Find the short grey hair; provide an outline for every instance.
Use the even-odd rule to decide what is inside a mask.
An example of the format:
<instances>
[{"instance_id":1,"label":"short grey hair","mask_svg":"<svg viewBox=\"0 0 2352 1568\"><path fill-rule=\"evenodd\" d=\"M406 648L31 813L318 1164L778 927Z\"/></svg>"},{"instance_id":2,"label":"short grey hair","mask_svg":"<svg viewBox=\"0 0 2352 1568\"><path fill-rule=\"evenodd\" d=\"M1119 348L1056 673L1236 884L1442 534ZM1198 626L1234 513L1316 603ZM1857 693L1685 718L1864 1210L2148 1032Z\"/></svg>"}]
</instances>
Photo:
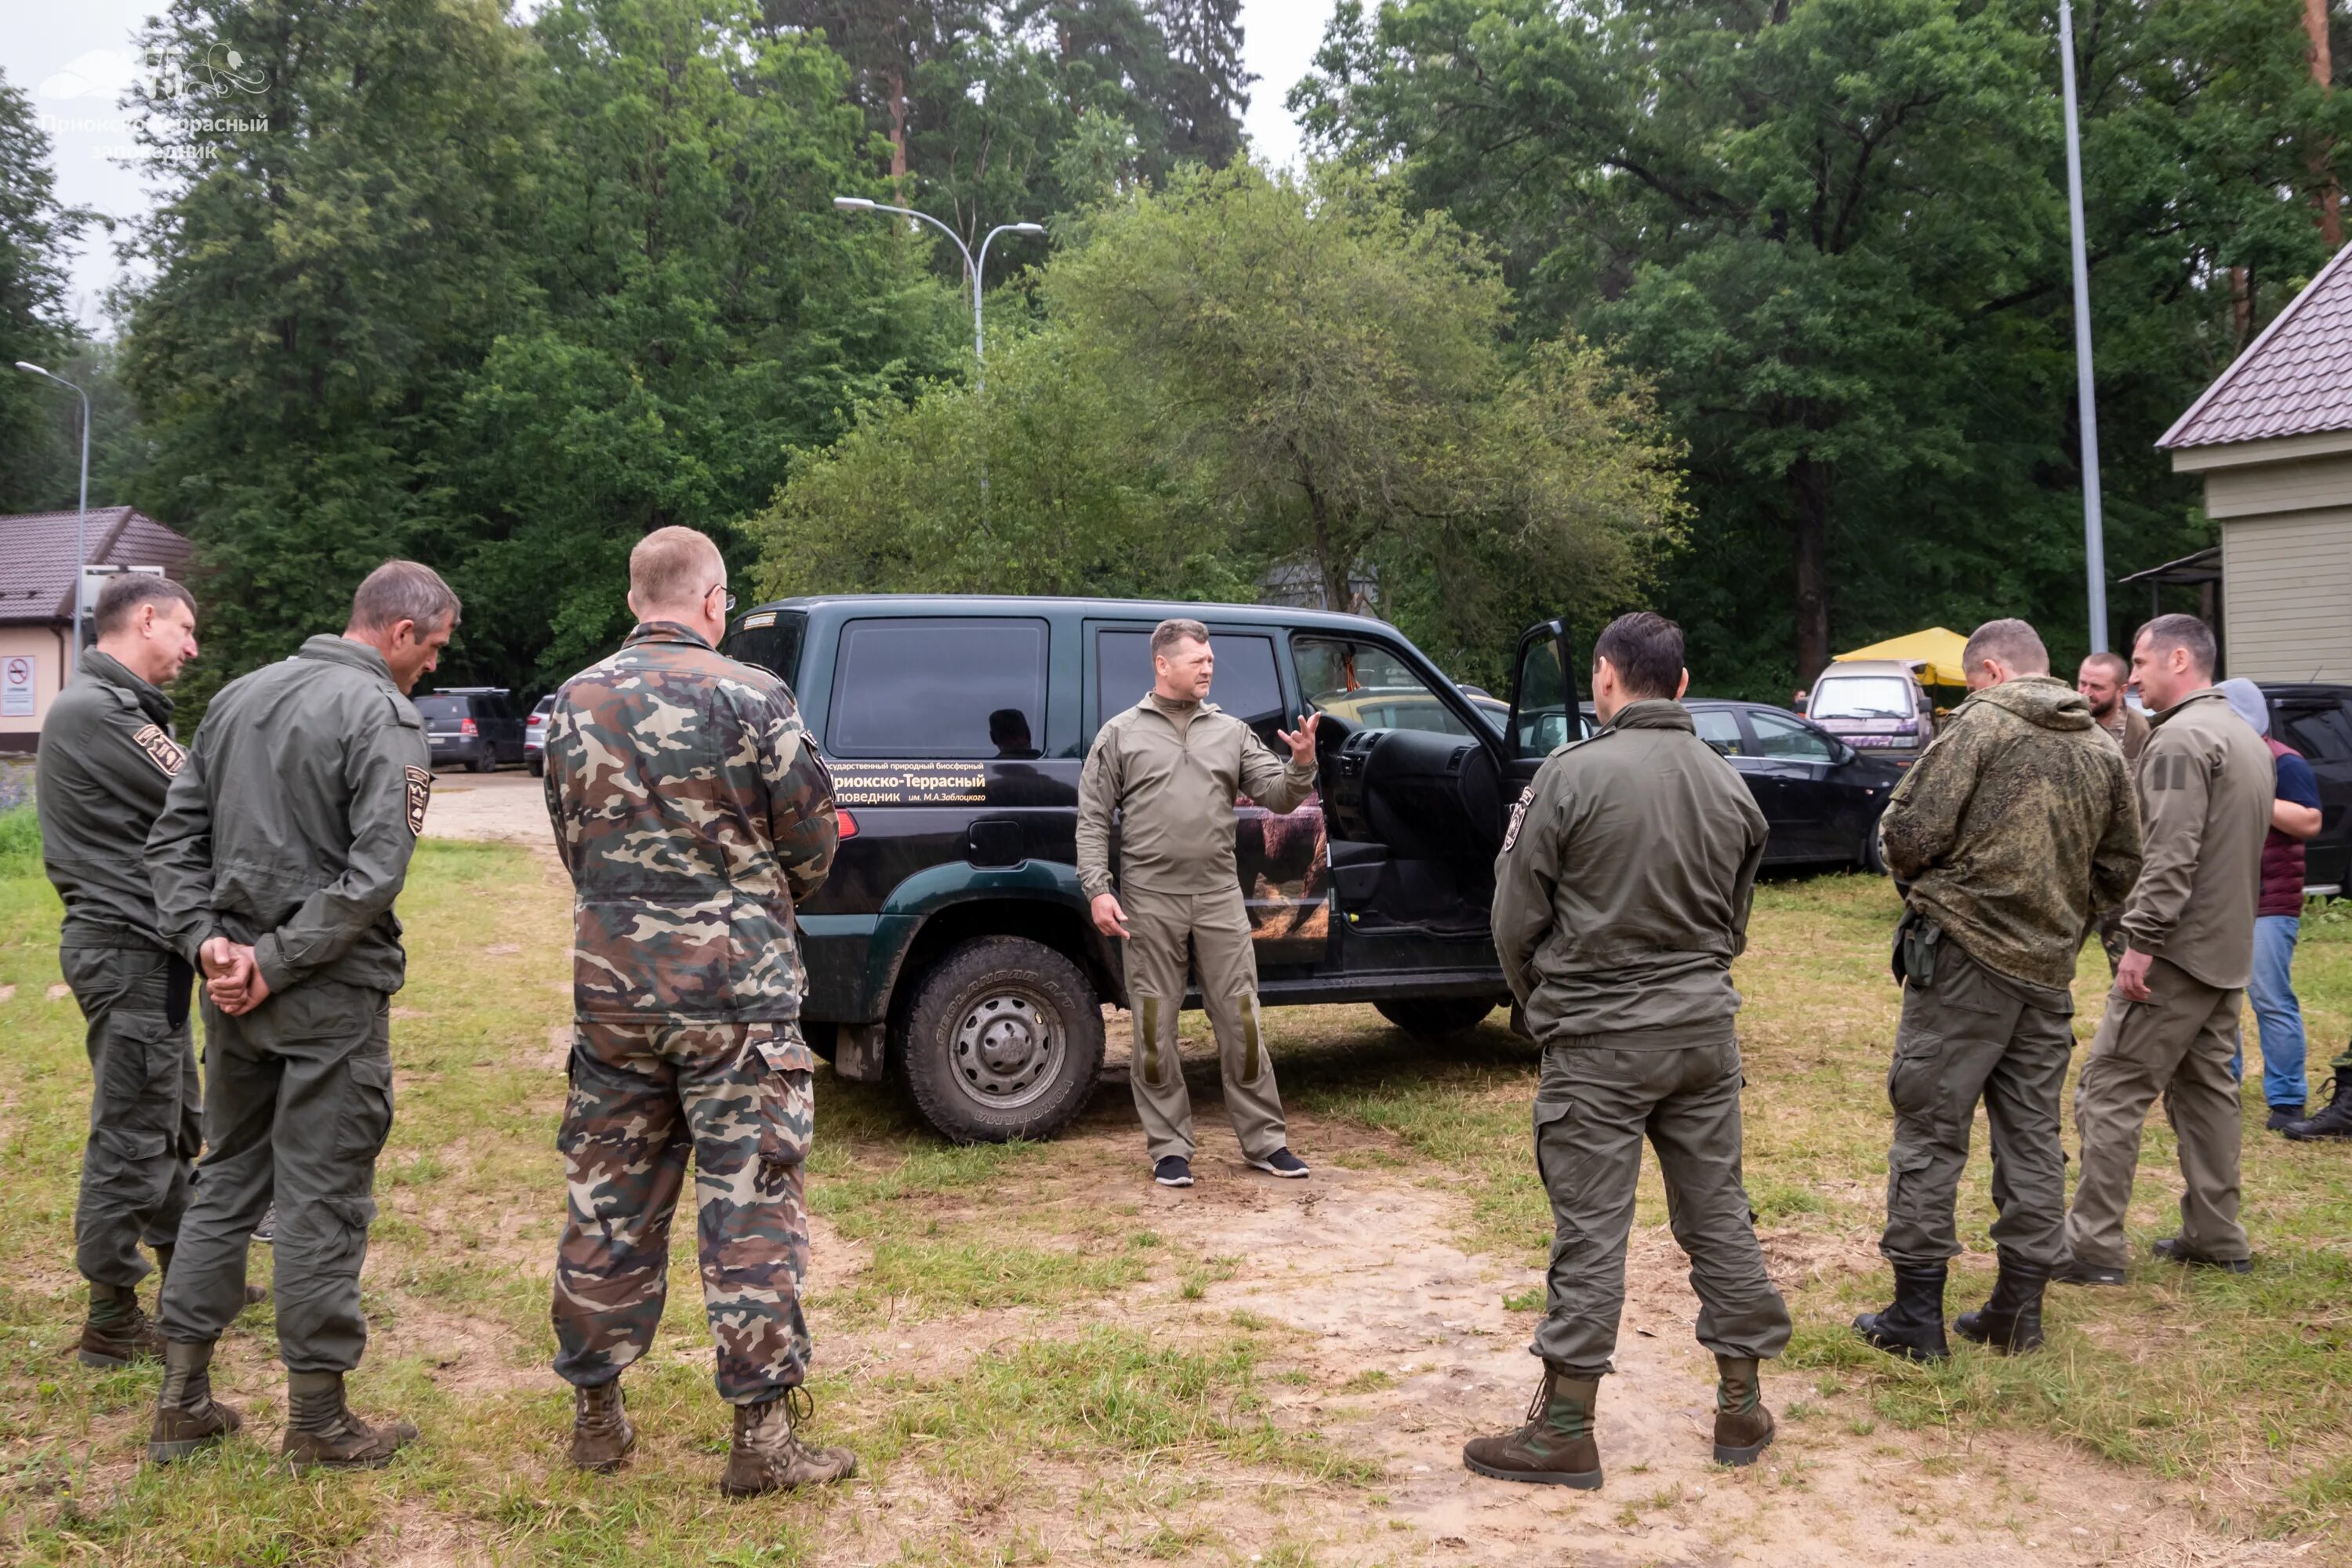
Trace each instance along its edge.
<instances>
[{"instance_id":1,"label":"short grey hair","mask_svg":"<svg viewBox=\"0 0 2352 1568\"><path fill-rule=\"evenodd\" d=\"M2176 647L2188 650L2193 665L2209 678L2215 673L2218 661L2218 646L2211 629L2197 616L2185 614L2169 614L2157 616L2142 626L2134 637L2135 647L2141 638L2149 639L2152 652L2161 653Z\"/></svg>"},{"instance_id":2,"label":"short grey hair","mask_svg":"<svg viewBox=\"0 0 2352 1568\"><path fill-rule=\"evenodd\" d=\"M716 542L701 531L680 525L667 525L646 533L633 549L630 557L630 591L643 609L684 608L706 597L727 574L725 560Z\"/></svg>"},{"instance_id":3,"label":"short grey hair","mask_svg":"<svg viewBox=\"0 0 2352 1568\"><path fill-rule=\"evenodd\" d=\"M2001 618L1984 623L1969 637L1963 652L1963 671L1973 669L1987 658L1996 659L2021 675L2049 674L2050 665L2046 646L2030 623L2019 618Z\"/></svg>"},{"instance_id":4,"label":"short grey hair","mask_svg":"<svg viewBox=\"0 0 2352 1568\"><path fill-rule=\"evenodd\" d=\"M410 621L421 631L438 627L445 618L453 628L461 615L460 599L435 570L419 563L396 558L385 562L368 574L354 593L349 622L350 630L385 632L403 621Z\"/></svg>"},{"instance_id":5,"label":"short grey hair","mask_svg":"<svg viewBox=\"0 0 2352 1568\"><path fill-rule=\"evenodd\" d=\"M1189 641L1209 642L1210 635L1205 626L1197 620L1186 618L1169 618L1160 623L1151 634L1150 651L1155 658L1161 656L1179 642Z\"/></svg>"},{"instance_id":6,"label":"short grey hair","mask_svg":"<svg viewBox=\"0 0 2352 1568\"><path fill-rule=\"evenodd\" d=\"M186 605L193 619L197 610L190 591L178 583L156 574L124 573L111 578L99 595L93 616L96 636L104 638L126 628L140 604L152 602L175 602Z\"/></svg>"}]
</instances>

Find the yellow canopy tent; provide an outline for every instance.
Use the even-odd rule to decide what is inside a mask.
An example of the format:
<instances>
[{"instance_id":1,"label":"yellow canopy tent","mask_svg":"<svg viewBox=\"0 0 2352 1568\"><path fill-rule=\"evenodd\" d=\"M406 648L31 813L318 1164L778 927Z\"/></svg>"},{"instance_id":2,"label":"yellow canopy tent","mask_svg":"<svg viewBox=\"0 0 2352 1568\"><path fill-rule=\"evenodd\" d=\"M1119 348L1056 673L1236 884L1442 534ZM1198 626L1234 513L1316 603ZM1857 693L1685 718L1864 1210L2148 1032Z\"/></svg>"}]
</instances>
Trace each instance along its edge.
<instances>
[{"instance_id":1,"label":"yellow canopy tent","mask_svg":"<svg viewBox=\"0 0 2352 1568\"><path fill-rule=\"evenodd\" d=\"M1874 644L1835 656L1838 661L1880 659L1923 663L1918 676L1923 684L1930 686L1965 687L1963 655L1967 638L1947 628L1937 626Z\"/></svg>"}]
</instances>

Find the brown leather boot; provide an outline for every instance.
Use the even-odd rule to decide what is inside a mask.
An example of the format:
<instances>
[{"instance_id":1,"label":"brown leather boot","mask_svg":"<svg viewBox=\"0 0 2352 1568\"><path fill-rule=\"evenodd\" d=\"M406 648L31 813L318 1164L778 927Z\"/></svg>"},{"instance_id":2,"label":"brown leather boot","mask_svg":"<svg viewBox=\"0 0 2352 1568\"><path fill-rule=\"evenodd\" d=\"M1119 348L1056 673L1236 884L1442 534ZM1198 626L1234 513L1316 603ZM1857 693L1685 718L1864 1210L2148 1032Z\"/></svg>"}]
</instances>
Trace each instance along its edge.
<instances>
[{"instance_id":1,"label":"brown leather boot","mask_svg":"<svg viewBox=\"0 0 2352 1568\"><path fill-rule=\"evenodd\" d=\"M152 1362L163 1359L166 1343L158 1326L141 1309L134 1288L89 1282L89 1309L79 1342L79 1359L83 1365L115 1369L137 1362Z\"/></svg>"},{"instance_id":2,"label":"brown leather boot","mask_svg":"<svg viewBox=\"0 0 2352 1568\"><path fill-rule=\"evenodd\" d=\"M813 1417L813 1401L803 1389L794 1386L774 1400L736 1406L733 1445L720 1486L729 1497L750 1497L775 1490L847 1479L856 1473L856 1457L845 1447L809 1448L794 1435L794 1425L806 1423Z\"/></svg>"},{"instance_id":3,"label":"brown leather boot","mask_svg":"<svg viewBox=\"0 0 2352 1568\"><path fill-rule=\"evenodd\" d=\"M289 1421L280 1453L297 1471L320 1467L332 1468L375 1468L388 1465L398 1449L419 1436L415 1426L396 1418L374 1427L362 1421L347 1408L342 1373L289 1372Z\"/></svg>"},{"instance_id":4,"label":"brown leather boot","mask_svg":"<svg viewBox=\"0 0 2352 1568\"><path fill-rule=\"evenodd\" d=\"M1762 1403L1758 1361L1717 1355L1719 1377L1713 1457L1716 1463L1740 1467L1753 1464L1774 1438L1775 1419Z\"/></svg>"},{"instance_id":5,"label":"brown leather boot","mask_svg":"<svg viewBox=\"0 0 2352 1568\"><path fill-rule=\"evenodd\" d=\"M598 1386L575 1386L575 1417L570 1454L572 1464L590 1472L607 1473L617 1469L635 1444L635 1431L626 1418L620 1382L617 1378Z\"/></svg>"},{"instance_id":6,"label":"brown leather boot","mask_svg":"<svg viewBox=\"0 0 2352 1568\"><path fill-rule=\"evenodd\" d=\"M242 1428L237 1411L210 1397L209 1365L215 1346L211 1342L186 1343L166 1342L164 1350L165 1374L147 1448L149 1461L160 1464L175 1461Z\"/></svg>"},{"instance_id":7,"label":"brown leather boot","mask_svg":"<svg viewBox=\"0 0 2352 1568\"><path fill-rule=\"evenodd\" d=\"M1474 1438L1462 1452L1466 1468L1481 1475L1511 1481L1598 1490L1603 1480L1592 1424L1599 1380L1575 1378L1566 1370L1547 1362L1544 1378L1529 1406L1525 1424L1513 1432Z\"/></svg>"}]
</instances>

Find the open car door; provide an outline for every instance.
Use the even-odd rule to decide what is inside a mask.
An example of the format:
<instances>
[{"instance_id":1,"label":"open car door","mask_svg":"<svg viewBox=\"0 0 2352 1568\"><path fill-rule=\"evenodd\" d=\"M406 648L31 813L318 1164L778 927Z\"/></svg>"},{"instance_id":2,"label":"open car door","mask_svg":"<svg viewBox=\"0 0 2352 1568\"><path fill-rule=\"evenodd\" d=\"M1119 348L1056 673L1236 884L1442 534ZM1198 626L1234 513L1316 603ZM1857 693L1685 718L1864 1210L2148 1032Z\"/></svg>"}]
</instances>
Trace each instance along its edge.
<instances>
[{"instance_id":1,"label":"open car door","mask_svg":"<svg viewBox=\"0 0 2352 1568\"><path fill-rule=\"evenodd\" d=\"M1580 708L1570 637L1563 622L1555 618L1528 628L1520 638L1517 654L1510 707L1504 742L1502 808L1507 815L1553 750L1591 732Z\"/></svg>"}]
</instances>

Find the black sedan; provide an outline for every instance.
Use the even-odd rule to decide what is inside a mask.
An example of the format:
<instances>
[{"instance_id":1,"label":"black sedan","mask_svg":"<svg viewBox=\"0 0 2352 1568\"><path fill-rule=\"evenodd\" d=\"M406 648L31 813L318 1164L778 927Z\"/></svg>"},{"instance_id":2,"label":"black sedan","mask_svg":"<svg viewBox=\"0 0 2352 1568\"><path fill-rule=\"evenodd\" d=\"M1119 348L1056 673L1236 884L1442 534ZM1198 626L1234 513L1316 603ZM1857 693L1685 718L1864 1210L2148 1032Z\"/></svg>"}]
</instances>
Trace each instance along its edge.
<instances>
[{"instance_id":1,"label":"black sedan","mask_svg":"<svg viewBox=\"0 0 2352 1568\"><path fill-rule=\"evenodd\" d=\"M1841 864L1871 871L1884 869L1876 847L1876 824L1904 770L1891 761L1866 755L1792 712L1768 705L1723 700L1694 700L1686 702L1699 736L1726 756L1747 781L1769 826L1767 865Z\"/></svg>"}]
</instances>

